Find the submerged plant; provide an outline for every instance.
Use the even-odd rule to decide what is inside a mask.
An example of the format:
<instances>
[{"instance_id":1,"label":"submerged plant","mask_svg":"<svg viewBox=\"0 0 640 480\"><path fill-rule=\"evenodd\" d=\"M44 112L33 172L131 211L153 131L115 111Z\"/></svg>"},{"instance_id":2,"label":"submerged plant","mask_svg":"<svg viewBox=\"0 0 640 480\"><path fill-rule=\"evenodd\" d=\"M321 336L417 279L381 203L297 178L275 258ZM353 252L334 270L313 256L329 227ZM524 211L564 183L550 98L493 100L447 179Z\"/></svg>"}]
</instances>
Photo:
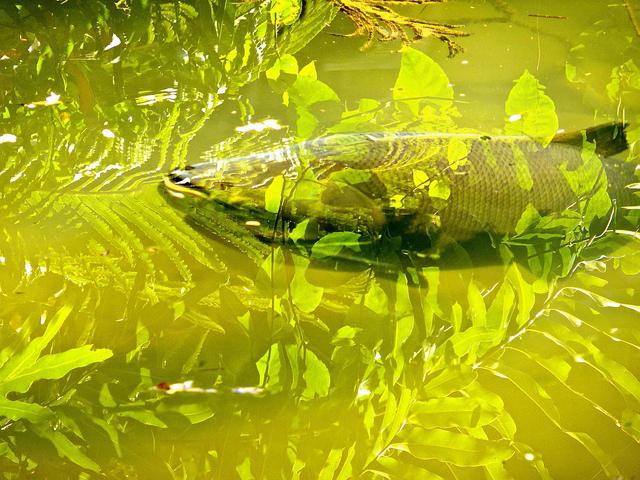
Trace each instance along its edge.
<instances>
[{"instance_id":1,"label":"submerged plant","mask_svg":"<svg viewBox=\"0 0 640 480\"><path fill-rule=\"evenodd\" d=\"M446 43L451 57L462 50L462 47L451 38L468 35L457 25L430 22L400 14L391 7L400 7L414 5L426 5L436 3L442 3L443 0L331 0L355 23L356 31L350 35L366 35L369 43L375 38L383 41L400 40L406 43L428 37L434 37Z\"/></svg>"},{"instance_id":2,"label":"submerged plant","mask_svg":"<svg viewBox=\"0 0 640 480\"><path fill-rule=\"evenodd\" d=\"M448 47L450 57L462 51L462 47L452 38L467 36L460 26L446 23L431 22L399 13L393 8L398 8L442 3L448 0L325 0L344 13L355 24L355 31L345 36L356 36L363 35L367 37L365 48L375 39L382 41L400 40L404 43L408 43L429 37L434 37L445 43ZM272 17L281 25L289 25L298 20L303 13L303 0L273 0L269 5ZM259 0L251 0L251 3L259 3Z\"/></svg>"},{"instance_id":3,"label":"submerged plant","mask_svg":"<svg viewBox=\"0 0 640 480\"><path fill-rule=\"evenodd\" d=\"M394 247L370 251L358 232L331 232L305 245L303 227L288 231L280 222L269 244L245 233L248 226L203 205L196 211L174 209L158 191L162 176L177 166L255 151L258 146L292 137L301 140L339 132L406 131L462 132L453 86L439 63L416 49L404 49L390 99L343 100L311 62L299 64L293 54L333 18L337 9L327 2L307 2L303 11L278 2L264 4L119 1L128 11L57 3L56 17L69 22L61 43L43 6L2 7L3 34L8 42L0 84L7 105L1 118L0 197L0 476L7 478L48 477L71 478L330 478L334 479L579 478L632 477L640 454L638 340L640 240L636 231L605 223L594 235L581 224L586 215L609 208L603 195L558 218L527 209L513 235L493 240L500 245L494 262L483 264L463 245L454 245L449 262L424 264L423 259ZM532 73L524 72L505 93L505 130L548 142L558 127L553 97ZM608 93L614 98L636 94L637 82L632 63L614 70ZM259 91L273 118L262 121L246 83L260 78L274 88ZM263 200L277 213L286 193L284 179L276 181ZM378 263L357 262L368 252ZM422 186L421 172L411 173L411 180ZM446 197L445 186L431 192Z\"/></svg>"}]
</instances>

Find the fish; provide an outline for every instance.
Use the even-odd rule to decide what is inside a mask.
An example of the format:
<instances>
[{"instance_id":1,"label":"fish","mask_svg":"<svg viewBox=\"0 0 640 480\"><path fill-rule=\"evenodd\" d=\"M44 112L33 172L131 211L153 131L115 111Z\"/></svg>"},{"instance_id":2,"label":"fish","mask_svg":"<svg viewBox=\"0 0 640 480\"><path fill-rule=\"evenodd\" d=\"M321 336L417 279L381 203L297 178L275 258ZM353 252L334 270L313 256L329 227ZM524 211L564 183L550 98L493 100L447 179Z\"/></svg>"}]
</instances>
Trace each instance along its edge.
<instances>
[{"instance_id":1,"label":"fish","mask_svg":"<svg viewBox=\"0 0 640 480\"><path fill-rule=\"evenodd\" d=\"M179 199L191 199L194 213L222 212L264 241L289 236L296 241L314 242L331 232L353 232L370 239L396 238L413 248L432 248L454 242L461 243L485 233L500 239L520 234L540 219L567 217L582 228L595 221L610 223L612 216L636 205L637 165L615 156L629 148L625 132L626 124L614 122L579 131L558 134L546 145L531 137L515 135L486 135L478 133L392 132L336 133L301 142L286 142L270 150L218 159L173 170L163 179L167 193Z\"/></svg>"}]
</instances>

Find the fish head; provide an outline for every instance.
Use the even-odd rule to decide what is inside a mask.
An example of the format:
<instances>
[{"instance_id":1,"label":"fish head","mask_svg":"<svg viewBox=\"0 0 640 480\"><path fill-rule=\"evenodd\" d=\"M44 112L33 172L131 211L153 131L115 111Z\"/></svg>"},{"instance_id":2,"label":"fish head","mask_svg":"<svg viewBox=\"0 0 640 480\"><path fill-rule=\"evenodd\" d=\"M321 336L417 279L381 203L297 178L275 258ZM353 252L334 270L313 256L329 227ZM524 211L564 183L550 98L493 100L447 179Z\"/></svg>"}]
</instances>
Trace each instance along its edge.
<instances>
[{"instance_id":1,"label":"fish head","mask_svg":"<svg viewBox=\"0 0 640 480\"><path fill-rule=\"evenodd\" d=\"M203 200L212 201L226 207L248 207L259 208L264 199L264 188L272 181L274 177L282 174L286 167L280 162L270 162L258 156L249 156L213 161L191 165L171 171L164 179L165 188L168 194L179 199L184 198L194 198Z\"/></svg>"},{"instance_id":2,"label":"fish head","mask_svg":"<svg viewBox=\"0 0 640 480\"><path fill-rule=\"evenodd\" d=\"M164 183L166 190L171 196L179 199L184 198L198 198L206 200L214 198L217 192L224 192L235 184L231 181L223 179L213 163L190 165L183 168L175 169L164 177Z\"/></svg>"}]
</instances>

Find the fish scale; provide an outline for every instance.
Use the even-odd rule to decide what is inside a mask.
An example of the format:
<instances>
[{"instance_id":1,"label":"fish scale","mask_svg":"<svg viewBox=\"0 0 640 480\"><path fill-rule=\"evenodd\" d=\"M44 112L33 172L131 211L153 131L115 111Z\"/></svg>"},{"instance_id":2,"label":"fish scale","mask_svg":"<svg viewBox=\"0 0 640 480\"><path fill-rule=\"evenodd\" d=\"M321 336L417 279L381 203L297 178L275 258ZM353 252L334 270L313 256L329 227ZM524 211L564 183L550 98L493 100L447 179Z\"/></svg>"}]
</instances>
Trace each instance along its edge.
<instances>
[{"instance_id":1,"label":"fish scale","mask_svg":"<svg viewBox=\"0 0 640 480\"><path fill-rule=\"evenodd\" d=\"M274 213L266 208L266 199L274 179L283 175L289 187L283 186L284 196L279 210L281 218L297 223L310 218L325 227L318 232L338 230L380 234L391 224L402 224L401 234L439 236L462 242L482 232L502 235L514 233L519 220L530 205L543 215L561 212L568 208L583 208L586 201L602 188L617 201L636 201L623 185L635 182L635 166L593 153L593 145L583 141L595 141L597 151L612 155L628 148L624 132L624 125L613 123L559 136L545 147L528 137L449 133L384 132L333 134L267 152L219 160L215 163L201 164L172 172L164 182L169 190L181 194L192 194L216 203L245 218L256 218L252 225Z\"/></svg>"},{"instance_id":2,"label":"fish scale","mask_svg":"<svg viewBox=\"0 0 640 480\"><path fill-rule=\"evenodd\" d=\"M451 184L451 198L456 200L447 203L441 214L441 220L447 234L457 240L465 239L481 231L488 231L498 234L512 233L523 211L531 203L540 213L562 211L573 203L576 198L567 183L559 167L563 163L571 163L580 154L573 149L558 144L537 152L527 152L527 168L536 173L530 191L519 185L514 161L509 161L513 147L508 141L495 140L489 146L494 159L501 159L494 167L487 157L485 148L476 140L471 148L469 167L464 175L455 176ZM526 151L531 147L521 141L515 143L515 147Z\"/></svg>"}]
</instances>

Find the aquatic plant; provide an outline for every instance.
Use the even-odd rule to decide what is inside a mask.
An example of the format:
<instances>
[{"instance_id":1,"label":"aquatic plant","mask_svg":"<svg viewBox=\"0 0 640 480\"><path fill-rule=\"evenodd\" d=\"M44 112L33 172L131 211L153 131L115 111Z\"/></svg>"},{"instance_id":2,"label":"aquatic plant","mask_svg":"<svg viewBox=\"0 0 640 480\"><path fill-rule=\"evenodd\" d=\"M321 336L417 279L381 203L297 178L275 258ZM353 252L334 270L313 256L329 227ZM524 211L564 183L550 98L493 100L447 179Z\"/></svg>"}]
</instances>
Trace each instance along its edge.
<instances>
[{"instance_id":1,"label":"aquatic plant","mask_svg":"<svg viewBox=\"0 0 640 480\"><path fill-rule=\"evenodd\" d=\"M398 7L416 5L426 5L434 3L442 3L442 0L334 0L341 10L354 22L356 29L352 35L366 35L369 43L375 38L384 41L399 39L406 43L427 37L432 36L446 43L451 56L461 51L462 47L451 38L468 35L457 25L445 24L425 21L400 14L389 6L391 5ZM406 32L410 32L411 36Z\"/></svg>"},{"instance_id":2,"label":"aquatic plant","mask_svg":"<svg viewBox=\"0 0 640 480\"><path fill-rule=\"evenodd\" d=\"M561 230L543 228L544 215L526 215L517 234L498 240L498 262L483 264L462 245L451 252L453 262L421 264L418 258L392 249L376 252L377 264L349 262L363 252L358 233L337 231L304 248L250 238L229 216L199 215L173 208L157 189L163 175L174 167L295 137L301 140L332 132L433 130L459 132L460 108L446 72L430 56L410 47L402 51L390 98L341 100L342 93L296 52L336 15L334 6L309 1L300 21L280 5L138 2L84 5L57 3L55 14L67 28L49 29L52 14L42 6L1 7L6 50L0 77L4 106L1 124L0 322L0 473L5 478L179 477L258 478L601 478L634 475L639 442L638 333L639 293L635 287L640 268L637 232L606 224L594 235L579 224L585 216L566 213ZM553 98L533 72L521 72L505 98L505 130L549 140L558 121ZM261 132L246 83L258 80L271 85L270 99L292 126L268 123ZM610 105L637 92L633 67L624 59L608 74ZM582 215L607 201L601 197L579 208ZM234 124L225 131L218 120L233 114ZM269 203L279 206L283 196L272 188ZM586 78L576 58L575 81ZM634 124L628 133L632 142L639 132Z\"/></svg>"}]
</instances>

